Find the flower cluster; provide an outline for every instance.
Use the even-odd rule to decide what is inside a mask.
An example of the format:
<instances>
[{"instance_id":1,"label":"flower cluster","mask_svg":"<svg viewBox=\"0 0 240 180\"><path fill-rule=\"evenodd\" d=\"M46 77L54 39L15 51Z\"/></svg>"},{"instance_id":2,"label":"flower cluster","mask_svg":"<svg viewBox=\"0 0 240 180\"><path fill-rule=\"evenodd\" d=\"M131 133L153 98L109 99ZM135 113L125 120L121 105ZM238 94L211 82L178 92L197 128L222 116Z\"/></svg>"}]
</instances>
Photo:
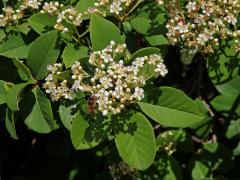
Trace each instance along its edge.
<instances>
[{"instance_id":1,"label":"flower cluster","mask_svg":"<svg viewBox=\"0 0 240 180\"><path fill-rule=\"evenodd\" d=\"M109 166L108 168L113 180L121 180L123 176L124 177L127 176L131 177L131 179L139 179L137 178L139 174L138 174L137 170L136 170L132 167L131 167L122 161L118 162L120 163L114 163L110 165Z\"/></svg>"},{"instance_id":2,"label":"flower cluster","mask_svg":"<svg viewBox=\"0 0 240 180\"><path fill-rule=\"evenodd\" d=\"M161 141L159 141L158 147L158 151L164 151L169 155L173 154L176 150L176 142L177 144L176 138L176 134L175 134L171 131L166 131L160 134Z\"/></svg>"},{"instance_id":3,"label":"flower cluster","mask_svg":"<svg viewBox=\"0 0 240 180\"><path fill-rule=\"evenodd\" d=\"M43 6L41 11L39 12L43 13L47 13L51 15L57 14L56 13L60 10L58 9L63 8L64 5L59 3L60 2L55 1L57 2L45 2Z\"/></svg>"},{"instance_id":4,"label":"flower cluster","mask_svg":"<svg viewBox=\"0 0 240 180\"><path fill-rule=\"evenodd\" d=\"M31 9L39 9L41 5L41 2L44 0L23 0L21 7L20 5L20 10ZM18 0L20 1L22 0Z\"/></svg>"},{"instance_id":5,"label":"flower cluster","mask_svg":"<svg viewBox=\"0 0 240 180\"><path fill-rule=\"evenodd\" d=\"M15 23L15 24L19 22L19 20L23 18L26 10L38 10L43 14L48 14L52 16L57 16L56 24L55 24L54 28L62 32L68 32L69 30L66 26L65 24L67 23L71 24L75 26L80 26L82 22L82 14L77 12L76 8L70 7L64 7L64 5L56 1L42 3L42 0L25 0L21 1L20 9L15 10L11 7L3 8L3 14L0 15L0 27L4 27L13 23Z\"/></svg>"},{"instance_id":6,"label":"flower cluster","mask_svg":"<svg viewBox=\"0 0 240 180\"><path fill-rule=\"evenodd\" d=\"M62 98L68 99L72 99L71 94L71 92L68 86L67 81L68 80L58 80L60 79L56 77L62 73L62 64L58 63L57 63L53 65L49 65L47 68L49 73L47 77L45 79L46 81L43 86L45 89L47 94L49 94L52 100L53 101L57 101L61 99Z\"/></svg>"},{"instance_id":7,"label":"flower cluster","mask_svg":"<svg viewBox=\"0 0 240 180\"><path fill-rule=\"evenodd\" d=\"M186 4L185 9L181 9L176 2L176 0L171 1L176 3L168 6L171 18L168 22L166 26L168 30L167 36L171 44L176 45L174 44L179 43L184 46L192 50L197 49L206 53L214 53L214 46L218 46L220 44L220 40L227 40L234 39L236 43L236 50L240 51L239 50L239 45L238 40L240 37L240 30L237 29L237 17L240 10L240 0L200 0L190 1Z\"/></svg>"},{"instance_id":8,"label":"flower cluster","mask_svg":"<svg viewBox=\"0 0 240 180\"><path fill-rule=\"evenodd\" d=\"M131 0L99 0L99 2L94 4L96 8L100 8L105 9L107 6L107 8L111 14L121 15L122 13L123 12L130 6L133 1Z\"/></svg>"},{"instance_id":9,"label":"flower cluster","mask_svg":"<svg viewBox=\"0 0 240 180\"><path fill-rule=\"evenodd\" d=\"M88 9L88 13L96 13L101 15L106 16L106 14L110 14L114 15L120 20L122 20L127 17L129 12L136 7L135 4L138 4L144 1L144 0L106 0L98 0L98 2L93 5L95 6ZM154 1L161 5L164 4L164 0L156 0Z\"/></svg>"},{"instance_id":10,"label":"flower cluster","mask_svg":"<svg viewBox=\"0 0 240 180\"><path fill-rule=\"evenodd\" d=\"M4 13L0 14L0 27L4 27L13 23L18 23L19 20L23 18L26 10L33 10L38 9L41 4L42 0L24 0L22 3L22 4L19 9L14 10L13 8L9 6L5 8L2 9L3 12Z\"/></svg>"},{"instance_id":11,"label":"flower cluster","mask_svg":"<svg viewBox=\"0 0 240 180\"><path fill-rule=\"evenodd\" d=\"M65 24L71 24L75 26L80 26L83 19L93 13L98 14L102 16L106 16L108 14L112 14L119 18L119 20L123 20L127 14L128 11L131 11L131 7L134 7L134 3L138 1L126 0L98 0L98 2L94 4L94 6L89 8L86 12L82 13L78 13L78 11L73 7L66 7L62 4L57 1L43 2L43 0L19 0L21 3L20 8L15 10L12 7L2 8L3 14L0 14L0 27L4 27L12 24L16 24L24 17L25 11L30 10L37 10L43 14L47 14L51 16L57 16L56 24L54 26L55 29L65 33L69 31L69 27ZM163 4L163 0L156 0L159 4Z\"/></svg>"},{"instance_id":12,"label":"flower cluster","mask_svg":"<svg viewBox=\"0 0 240 180\"><path fill-rule=\"evenodd\" d=\"M145 65L150 66L147 68L152 68L157 74L164 76L168 73L165 65L163 64L163 60L161 56L157 54L153 54L148 56L136 58L131 64L127 65L124 64L124 61L119 58L126 56L126 44L117 44L112 41L105 49L101 51L93 52L90 56L89 60L89 64L94 68L94 74L91 76L86 73L80 63L81 62L75 62L71 68L72 74L73 83L70 89L65 87L66 96L68 99L70 92L76 92L80 91L89 93L96 98L97 109L105 116L109 113L116 114L120 113L124 109L129 105L141 101L144 97L144 92L143 87L147 80L142 72ZM54 86L57 86L55 82L52 79L52 75L57 73L58 69L54 69L50 66L51 73L46 79L47 81L44 86L48 93L50 93L53 100L59 99L59 97L66 97L61 94L63 92L54 91ZM58 89L63 89L60 83L60 88ZM53 86L49 86L49 81L50 83Z\"/></svg>"},{"instance_id":13,"label":"flower cluster","mask_svg":"<svg viewBox=\"0 0 240 180\"><path fill-rule=\"evenodd\" d=\"M82 14L77 12L77 10L76 9L72 7L64 8L63 4L59 4L59 2L48 2L50 3L45 2L41 11L39 12L44 13L51 15L55 15L57 16L57 20L55 25L54 28L60 31L64 32L68 32L70 30L63 24L67 23L72 24L75 26L80 26L82 22Z\"/></svg>"}]
</instances>

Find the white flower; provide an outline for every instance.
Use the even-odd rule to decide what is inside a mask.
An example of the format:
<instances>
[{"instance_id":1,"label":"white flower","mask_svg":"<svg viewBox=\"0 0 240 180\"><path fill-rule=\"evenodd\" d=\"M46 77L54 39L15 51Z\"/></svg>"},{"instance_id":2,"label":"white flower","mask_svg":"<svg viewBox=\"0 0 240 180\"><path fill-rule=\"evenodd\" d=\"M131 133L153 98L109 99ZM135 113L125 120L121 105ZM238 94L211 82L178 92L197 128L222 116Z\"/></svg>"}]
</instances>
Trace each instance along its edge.
<instances>
[{"instance_id":1,"label":"white flower","mask_svg":"<svg viewBox=\"0 0 240 180\"><path fill-rule=\"evenodd\" d=\"M188 5L187 3L186 7L189 13L190 12L197 10L196 9L196 2L194 1L192 2L188 2Z\"/></svg>"}]
</instances>

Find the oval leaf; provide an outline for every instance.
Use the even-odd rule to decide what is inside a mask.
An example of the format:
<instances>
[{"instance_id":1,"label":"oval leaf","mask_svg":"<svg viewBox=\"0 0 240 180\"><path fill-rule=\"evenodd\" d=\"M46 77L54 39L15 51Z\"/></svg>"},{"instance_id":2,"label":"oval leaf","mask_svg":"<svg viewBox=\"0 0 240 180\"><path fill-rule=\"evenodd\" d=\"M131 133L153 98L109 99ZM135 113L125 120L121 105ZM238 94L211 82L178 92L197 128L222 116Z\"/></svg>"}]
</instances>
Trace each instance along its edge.
<instances>
[{"instance_id":1,"label":"oval leaf","mask_svg":"<svg viewBox=\"0 0 240 180\"><path fill-rule=\"evenodd\" d=\"M155 157L156 151L156 147L155 138L152 126L151 125L147 119L141 113L138 113L134 114L130 117L129 122L134 128L131 132L127 132L125 133L121 132L117 134L116 135L115 142L119 153L122 158L126 163L135 168L139 170L144 170L148 168L153 162Z\"/></svg>"},{"instance_id":2,"label":"oval leaf","mask_svg":"<svg viewBox=\"0 0 240 180\"><path fill-rule=\"evenodd\" d=\"M148 56L154 54L158 54L160 53L160 49L159 48L151 47L146 47L148 48L143 48L137 51L131 56L130 61L130 62L134 61L137 57L141 57Z\"/></svg>"},{"instance_id":3,"label":"oval leaf","mask_svg":"<svg viewBox=\"0 0 240 180\"><path fill-rule=\"evenodd\" d=\"M6 103L6 99L7 93L10 88L10 86L6 81L0 80L0 105Z\"/></svg>"},{"instance_id":4,"label":"oval leaf","mask_svg":"<svg viewBox=\"0 0 240 180\"><path fill-rule=\"evenodd\" d=\"M200 113L197 104L181 91L173 88L167 87L161 87L163 88L153 90L147 98L149 103L150 102L154 104L144 103L140 102L138 103L143 112L152 119L159 123L160 124L169 127L189 127L197 123L198 123L204 119L204 115Z\"/></svg>"},{"instance_id":5,"label":"oval leaf","mask_svg":"<svg viewBox=\"0 0 240 180\"><path fill-rule=\"evenodd\" d=\"M13 62L16 67L17 67L18 71L18 73L21 79L26 81L30 80L34 80L34 78L32 76L30 69L22 62L17 59L13 59Z\"/></svg>"},{"instance_id":6,"label":"oval leaf","mask_svg":"<svg viewBox=\"0 0 240 180\"><path fill-rule=\"evenodd\" d=\"M55 63L58 58L60 50L59 50L57 42L58 35L58 31L52 31L48 33L46 33L37 38L32 44L30 48L27 60L27 64L33 73L36 79L39 80L43 79L46 76L47 72L47 65Z\"/></svg>"},{"instance_id":7,"label":"oval leaf","mask_svg":"<svg viewBox=\"0 0 240 180\"><path fill-rule=\"evenodd\" d=\"M220 48L215 51L215 53L209 56L208 57L207 65L208 71L209 76L213 83L216 84L221 84L226 82L234 78L238 74L240 65L240 54L235 52L235 46L233 41L228 41L230 42L223 42L223 46L219 47Z\"/></svg>"},{"instance_id":8,"label":"oval leaf","mask_svg":"<svg viewBox=\"0 0 240 180\"><path fill-rule=\"evenodd\" d=\"M23 83L15 85L8 91L6 99L6 102L8 106L11 110L15 111L19 110L18 104L20 100L20 97L22 92L26 86L30 84L29 82L27 83Z\"/></svg>"},{"instance_id":9,"label":"oval leaf","mask_svg":"<svg viewBox=\"0 0 240 180\"><path fill-rule=\"evenodd\" d=\"M40 89L41 88L37 87L32 90L32 93L28 94L25 99L23 105L23 111L25 111L25 117L26 115L25 123L29 128L39 133L48 133L57 128L57 126L55 120L54 120L50 101L48 99Z\"/></svg>"},{"instance_id":10,"label":"oval leaf","mask_svg":"<svg viewBox=\"0 0 240 180\"><path fill-rule=\"evenodd\" d=\"M65 103L59 106L59 112L60 118L64 126L65 127L70 131L72 127L72 123L73 121L76 117L77 113L76 111L78 108L76 103L74 104L69 104Z\"/></svg>"},{"instance_id":11,"label":"oval leaf","mask_svg":"<svg viewBox=\"0 0 240 180\"><path fill-rule=\"evenodd\" d=\"M6 128L10 135L13 139L18 139L17 133L16 132L15 123L14 112L12 111L8 108L6 109L5 124Z\"/></svg>"},{"instance_id":12,"label":"oval leaf","mask_svg":"<svg viewBox=\"0 0 240 180\"><path fill-rule=\"evenodd\" d=\"M5 39L5 40L0 46L0 55L10 58L26 58L28 53L29 47L29 46L25 41L23 37L20 32L15 32L14 34Z\"/></svg>"},{"instance_id":13,"label":"oval leaf","mask_svg":"<svg viewBox=\"0 0 240 180\"><path fill-rule=\"evenodd\" d=\"M83 115L78 112L78 113L76 116L76 117L73 122L71 132L71 139L73 144L75 148L75 149L80 150L89 149L98 145L100 143L88 137L88 129L90 126L88 122Z\"/></svg>"},{"instance_id":14,"label":"oval leaf","mask_svg":"<svg viewBox=\"0 0 240 180\"><path fill-rule=\"evenodd\" d=\"M89 9L87 8L94 7L94 3L96 3L99 1L97 0L80 0L79 2L78 0L78 4L77 2L75 9L76 7L76 9L79 13L83 13L87 11Z\"/></svg>"},{"instance_id":15,"label":"oval leaf","mask_svg":"<svg viewBox=\"0 0 240 180\"><path fill-rule=\"evenodd\" d=\"M92 44L93 50L95 51L104 49L110 42L110 41L114 41L117 43L124 43L124 41L120 31L113 23L97 15L93 14L91 17L90 26L90 36Z\"/></svg>"},{"instance_id":16,"label":"oval leaf","mask_svg":"<svg viewBox=\"0 0 240 180\"><path fill-rule=\"evenodd\" d=\"M56 20L57 20L56 16L51 16L47 14L44 14L39 13L32 15L28 20L29 24L33 29L35 31L40 34L42 34L49 31L50 30L54 30L54 25L56 24Z\"/></svg>"},{"instance_id":17,"label":"oval leaf","mask_svg":"<svg viewBox=\"0 0 240 180\"><path fill-rule=\"evenodd\" d=\"M75 61L76 61L82 58L88 57L88 48L84 46L76 47L75 48L74 44L68 44L65 48L62 56L64 64L65 64L66 68L72 67L70 66L73 65Z\"/></svg>"}]
</instances>

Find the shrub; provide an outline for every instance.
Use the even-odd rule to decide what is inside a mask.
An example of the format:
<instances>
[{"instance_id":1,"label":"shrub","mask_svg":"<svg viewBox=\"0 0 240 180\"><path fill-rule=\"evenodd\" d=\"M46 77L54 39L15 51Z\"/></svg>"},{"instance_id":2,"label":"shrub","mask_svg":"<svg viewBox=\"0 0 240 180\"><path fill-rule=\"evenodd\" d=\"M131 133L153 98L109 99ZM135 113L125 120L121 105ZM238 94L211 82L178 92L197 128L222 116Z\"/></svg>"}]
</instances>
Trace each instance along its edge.
<instances>
[{"instance_id":1,"label":"shrub","mask_svg":"<svg viewBox=\"0 0 240 180\"><path fill-rule=\"evenodd\" d=\"M1 146L7 150L2 153L11 152L0 163L0 171L5 179L126 179L236 179L240 178L237 168L239 156L240 112L240 81L239 74L240 30L239 22L240 0L196 0L192 1L178 0L75 0L60 1L26 0L12 1L2 0L2 12L0 16L0 40L1 70L0 90L1 128L3 132ZM16 151L16 156L11 158L12 151Z\"/></svg>"}]
</instances>

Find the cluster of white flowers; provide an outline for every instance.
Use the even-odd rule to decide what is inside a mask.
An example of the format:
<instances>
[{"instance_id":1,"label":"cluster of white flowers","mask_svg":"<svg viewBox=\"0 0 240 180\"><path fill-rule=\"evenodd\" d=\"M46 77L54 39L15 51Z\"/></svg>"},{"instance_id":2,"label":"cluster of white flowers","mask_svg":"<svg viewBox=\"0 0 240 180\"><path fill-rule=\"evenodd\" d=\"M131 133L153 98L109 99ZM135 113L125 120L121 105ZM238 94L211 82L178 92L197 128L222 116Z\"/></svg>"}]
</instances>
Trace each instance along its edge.
<instances>
[{"instance_id":1,"label":"cluster of white flowers","mask_svg":"<svg viewBox=\"0 0 240 180\"><path fill-rule=\"evenodd\" d=\"M12 7L2 8L3 14L0 14L0 26L4 27L13 24L18 24L19 20L23 18L26 10L37 10L43 14L48 14L52 16L57 16L57 20L54 28L60 31L65 33L69 31L69 29L66 24L71 24L75 26L80 26L83 19L93 13L98 14L102 16L106 16L108 14L112 14L118 16L119 20L123 20L127 16L127 12L130 11L131 7L134 7L134 3L136 3L139 1L125 0L97 0L99 1L93 5L95 6L89 8L83 13L78 13L74 7L66 7L62 4L57 1L43 2L43 0L19 0L21 3L20 8L15 10ZM156 0L159 4L163 4L163 0Z\"/></svg>"},{"instance_id":2,"label":"cluster of white flowers","mask_svg":"<svg viewBox=\"0 0 240 180\"><path fill-rule=\"evenodd\" d=\"M22 4L21 4L19 9L14 10L13 8L9 6L5 8L2 8L3 13L1 14L0 15L0 27L4 27L8 25L10 25L14 23L18 23L19 20L23 18L26 10L35 10L40 8L42 0L21 0Z\"/></svg>"},{"instance_id":3,"label":"cluster of white flowers","mask_svg":"<svg viewBox=\"0 0 240 180\"><path fill-rule=\"evenodd\" d=\"M104 0L98 0L98 2L93 5L96 7L93 7L89 8L88 12L91 13L96 13L100 14L104 16L106 16L106 14L112 14L117 16L121 18L119 19L124 19L128 12L132 10L130 9L133 8L135 4L136 4L139 2L144 2L141 0ZM161 5L164 4L164 0L155 0L157 3Z\"/></svg>"},{"instance_id":4,"label":"cluster of white flowers","mask_svg":"<svg viewBox=\"0 0 240 180\"><path fill-rule=\"evenodd\" d=\"M87 84L84 83L84 79L89 77L89 75L83 70L82 66L81 66L79 61L76 61L72 66L71 68L72 72L72 77L71 77L74 81L74 82L71 89L75 91L78 91L87 92L91 90L91 87Z\"/></svg>"},{"instance_id":5,"label":"cluster of white flowers","mask_svg":"<svg viewBox=\"0 0 240 180\"><path fill-rule=\"evenodd\" d=\"M42 3L43 0L21 0L21 4L19 9L15 10L12 7L2 8L3 14L0 15L0 26L4 27L13 23L17 24L19 20L23 18L26 10L38 10L42 13L44 14L44 13L48 14L52 16L57 16L57 20L55 25L54 28L62 32L67 32L70 30L64 25L67 23L72 24L75 26L80 26L82 22L82 14L77 12L76 8L70 7L64 7L64 5L56 1Z\"/></svg>"},{"instance_id":6,"label":"cluster of white flowers","mask_svg":"<svg viewBox=\"0 0 240 180\"><path fill-rule=\"evenodd\" d=\"M168 22L166 28L167 26L168 31L167 35L170 43L174 45L178 43L193 50L197 49L206 53L214 53L214 46L218 46L220 44L220 40L226 40L234 39L236 44L236 50L239 51L240 30L237 29L238 16L240 9L240 0L199 0L189 1L186 5L186 10L180 8L176 3L176 0L172 0L175 4L168 5L169 10L171 18Z\"/></svg>"},{"instance_id":7,"label":"cluster of white flowers","mask_svg":"<svg viewBox=\"0 0 240 180\"><path fill-rule=\"evenodd\" d=\"M124 57L126 54L126 44L117 44L112 41L106 48L101 51L93 52L89 59L89 64L95 68L93 76L88 75L83 69L79 61L74 63L71 69L72 71L72 75L71 77L74 81L71 88L65 88L66 98L69 98L69 94L80 91L89 93L96 98L97 109L105 116L109 113L116 114L120 113L124 109L129 105L141 101L144 97L144 91L142 87L146 84L146 80L142 71L145 65L147 65L157 72L159 75L164 76L167 74L167 70L162 58L159 54L155 54L143 57L139 57L134 60L131 65L125 65L123 60L117 59L117 57ZM56 84L52 79L52 75L57 73L58 69L53 69L56 65L54 66L50 66L51 73L46 79L47 82L45 83L44 87L47 91L47 93L51 93L51 97L55 100L65 96L58 91L54 91L54 87ZM52 86L48 85L51 84Z\"/></svg>"},{"instance_id":8,"label":"cluster of white flowers","mask_svg":"<svg viewBox=\"0 0 240 180\"><path fill-rule=\"evenodd\" d=\"M158 150L162 150L167 151L165 152L169 155L172 155L176 150L176 138L174 134L172 134L174 133L170 131L166 131L160 134L162 140Z\"/></svg>"},{"instance_id":9,"label":"cluster of white flowers","mask_svg":"<svg viewBox=\"0 0 240 180\"><path fill-rule=\"evenodd\" d=\"M50 3L45 2L41 11L39 12L44 13L51 15L55 15L57 16L57 20L55 25L54 28L60 31L64 32L68 32L69 30L65 25L64 27L64 22L71 24L72 24L75 26L80 26L82 22L82 14L77 12L77 10L76 9L72 7L64 8L63 4L59 4L59 2L48 2Z\"/></svg>"},{"instance_id":10,"label":"cluster of white flowers","mask_svg":"<svg viewBox=\"0 0 240 180\"><path fill-rule=\"evenodd\" d=\"M56 2L45 2L43 6L41 11L39 12L43 13L47 13L51 15L55 15L59 10L61 7L62 9L64 5L59 3L60 2L54 1Z\"/></svg>"},{"instance_id":11,"label":"cluster of white flowers","mask_svg":"<svg viewBox=\"0 0 240 180\"><path fill-rule=\"evenodd\" d=\"M43 0L18 0L23 3L22 4L20 7L20 10L31 9L37 9L35 10L39 9Z\"/></svg>"},{"instance_id":12,"label":"cluster of white flowers","mask_svg":"<svg viewBox=\"0 0 240 180\"><path fill-rule=\"evenodd\" d=\"M67 80L59 80L56 76L61 74L62 72L62 64L58 63L57 63L53 65L49 65L47 68L49 73L45 80L46 81L43 86L45 89L47 94L49 94L52 100L53 101L57 101L61 99L62 98L68 99L72 99L71 92L71 90L69 89Z\"/></svg>"},{"instance_id":13,"label":"cluster of white flowers","mask_svg":"<svg viewBox=\"0 0 240 180\"><path fill-rule=\"evenodd\" d=\"M114 14L119 15L123 12L130 6L133 1L131 0L99 0L99 2L94 4L96 8L101 8L105 9L107 6L107 8L111 14Z\"/></svg>"},{"instance_id":14,"label":"cluster of white flowers","mask_svg":"<svg viewBox=\"0 0 240 180\"><path fill-rule=\"evenodd\" d=\"M5 27L5 26L13 23L16 22L24 16L24 13L22 11L18 10L13 10L13 8L9 7L4 8L2 9L3 13L4 14L0 14L0 27Z\"/></svg>"}]
</instances>

